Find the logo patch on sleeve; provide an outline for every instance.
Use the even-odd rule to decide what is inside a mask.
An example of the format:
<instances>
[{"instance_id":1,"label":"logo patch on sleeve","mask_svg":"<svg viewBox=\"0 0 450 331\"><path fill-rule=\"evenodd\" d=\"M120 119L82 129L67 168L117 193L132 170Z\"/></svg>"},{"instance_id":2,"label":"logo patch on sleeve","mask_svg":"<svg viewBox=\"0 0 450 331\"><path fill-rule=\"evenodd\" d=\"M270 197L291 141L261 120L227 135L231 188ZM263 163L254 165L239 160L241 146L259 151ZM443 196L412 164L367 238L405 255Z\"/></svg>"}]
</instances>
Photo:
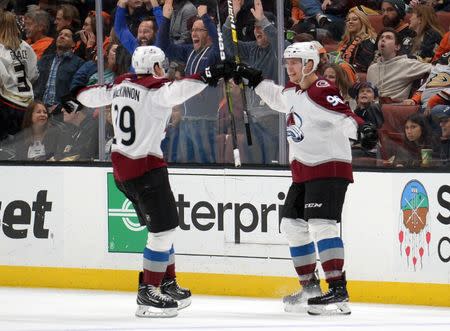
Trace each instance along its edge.
<instances>
[{"instance_id":1,"label":"logo patch on sleeve","mask_svg":"<svg viewBox=\"0 0 450 331\"><path fill-rule=\"evenodd\" d=\"M316 87L321 88L325 88L330 86L330 84L325 80L318 80L316 83Z\"/></svg>"}]
</instances>

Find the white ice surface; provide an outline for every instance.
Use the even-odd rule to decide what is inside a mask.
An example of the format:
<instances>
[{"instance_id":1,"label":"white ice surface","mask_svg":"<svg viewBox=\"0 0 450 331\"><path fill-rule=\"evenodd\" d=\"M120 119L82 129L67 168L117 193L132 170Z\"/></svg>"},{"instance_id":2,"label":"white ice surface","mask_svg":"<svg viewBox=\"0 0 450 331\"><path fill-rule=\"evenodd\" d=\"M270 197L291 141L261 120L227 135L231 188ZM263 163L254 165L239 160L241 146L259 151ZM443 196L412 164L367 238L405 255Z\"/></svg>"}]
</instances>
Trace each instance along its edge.
<instances>
[{"instance_id":1,"label":"white ice surface","mask_svg":"<svg viewBox=\"0 0 450 331\"><path fill-rule=\"evenodd\" d=\"M228 330L265 330L299 330L331 330L335 331L346 330L380 330L411 331L422 330L427 331L450 330L450 308L365 304L351 303L352 314L348 316L309 316L305 314L290 314L283 312L280 299L263 299L234 297L194 296L192 306L180 311L178 317L165 319L136 318L134 314L136 307L134 293L98 291L47 289L16 288L0 287L0 330L52 331L57 330L131 330Z\"/></svg>"}]
</instances>

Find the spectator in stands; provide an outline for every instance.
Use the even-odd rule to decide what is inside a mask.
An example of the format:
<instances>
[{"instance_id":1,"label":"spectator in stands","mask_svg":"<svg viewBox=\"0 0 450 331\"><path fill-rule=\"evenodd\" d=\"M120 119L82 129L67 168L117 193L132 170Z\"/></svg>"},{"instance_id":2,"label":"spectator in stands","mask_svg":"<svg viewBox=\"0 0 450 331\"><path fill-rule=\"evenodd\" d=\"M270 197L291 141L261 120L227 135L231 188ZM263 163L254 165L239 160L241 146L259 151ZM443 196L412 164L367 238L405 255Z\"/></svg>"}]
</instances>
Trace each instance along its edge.
<instances>
[{"instance_id":1,"label":"spectator in stands","mask_svg":"<svg viewBox=\"0 0 450 331\"><path fill-rule=\"evenodd\" d=\"M235 17L236 31L238 40L243 41L255 41L254 28L254 17L250 10L253 8L253 0L233 0L233 7L238 6L241 8ZM228 15L228 8L227 1L221 0L220 11L220 16L222 24Z\"/></svg>"},{"instance_id":2,"label":"spectator in stands","mask_svg":"<svg viewBox=\"0 0 450 331\"><path fill-rule=\"evenodd\" d=\"M119 0L121 3L121 7L125 9L124 14L125 12L125 20L126 24L133 35L137 35L138 28L143 20L153 14L152 12L151 3L149 7L147 5L148 1L136 0Z\"/></svg>"},{"instance_id":3,"label":"spectator in stands","mask_svg":"<svg viewBox=\"0 0 450 331\"><path fill-rule=\"evenodd\" d=\"M65 105L62 109L65 127L60 140L58 143L55 155L55 159L59 161L93 160L98 157L98 121L93 118L93 110L81 106L75 110Z\"/></svg>"},{"instance_id":4,"label":"spectator in stands","mask_svg":"<svg viewBox=\"0 0 450 331\"><path fill-rule=\"evenodd\" d=\"M81 26L81 23L78 9L72 5L64 4L57 7L55 21L56 36L58 37L60 32L64 29L67 28L73 31L78 31ZM56 37L52 44L44 51L44 55L50 54L54 54L56 51ZM73 47L74 49L79 47L80 42L75 36L74 41L75 41Z\"/></svg>"},{"instance_id":5,"label":"spectator in stands","mask_svg":"<svg viewBox=\"0 0 450 331\"><path fill-rule=\"evenodd\" d=\"M422 4L432 7L436 12L439 11L450 11L450 2L446 0L411 0L409 3L409 7L414 8Z\"/></svg>"},{"instance_id":6,"label":"spectator in stands","mask_svg":"<svg viewBox=\"0 0 450 331\"><path fill-rule=\"evenodd\" d=\"M349 95L349 90L352 84L348 79L346 74L339 64L332 63L330 64L326 64L323 68L323 77L328 80L334 83L339 90L343 99L346 103L350 103L351 98ZM353 109L355 108L353 105Z\"/></svg>"},{"instance_id":7,"label":"spectator in stands","mask_svg":"<svg viewBox=\"0 0 450 331\"><path fill-rule=\"evenodd\" d=\"M92 60L97 55L96 38L97 31L96 26L96 11L90 11L84 22L81 30L77 32L79 34L81 43L75 53L76 55L85 60ZM103 26L102 24L103 36L103 48L106 48L107 44L109 43L110 23L111 18L109 14L105 12L102 12L102 18Z\"/></svg>"},{"instance_id":8,"label":"spectator in stands","mask_svg":"<svg viewBox=\"0 0 450 331\"><path fill-rule=\"evenodd\" d=\"M264 11L261 0L255 0L252 12L255 23L254 29L255 41L248 41L246 42L238 41L238 50L241 61L249 65L262 71L264 77L274 81L278 81L277 31L275 23L276 18L272 13ZM269 108L253 90L247 90L247 104L252 122L252 132L258 139L258 143L249 148L249 162L257 164L271 164L278 160L278 128L279 116L277 112ZM223 27L223 37L226 54L231 58L234 58L235 47L232 40L230 19L228 16ZM236 18L241 9L239 1L234 1L233 11ZM285 48L290 44L285 40Z\"/></svg>"},{"instance_id":9,"label":"spectator in stands","mask_svg":"<svg viewBox=\"0 0 450 331\"><path fill-rule=\"evenodd\" d=\"M366 122L369 122L373 124L379 129L383 125L384 121L383 113L382 113L380 105L378 102L378 89L369 82L364 82L355 84L350 90L350 95L356 100L357 106L354 112Z\"/></svg>"},{"instance_id":10,"label":"spectator in stands","mask_svg":"<svg viewBox=\"0 0 450 331\"><path fill-rule=\"evenodd\" d=\"M320 59L317 70L318 73L323 76L324 70L332 63L338 64L345 74L346 78L349 82L351 86L359 81L357 74L353 66L348 63L337 56L335 52L331 53L327 53L327 51L321 43L313 39L312 43L317 49L319 53ZM295 37L294 40L297 41L297 37Z\"/></svg>"},{"instance_id":11,"label":"spectator in stands","mask_svg":"<svg viewBox=\"0 0 450 331\"><path fill-rule=\"evenodd\" d=\"M134 50L139 46L153 45L155 43L157 27L162 23L162 12L157 0L151 0L151 5L152 3L154 17L150 16L147 16L143 18L138 27L137 33L136 37L132 32L127 25L126 21L127 7L128 0L119 0L117 4L114 26L115 32L121 43L128 51L130 55L133 54Z\"/></svg>"},{"instance_id":12,"label":"spectator in stands","mask_svg":"<svg viewBox=\"0 0 450 331\"><path fill-rule=\"evenodd\" d=\"M383 16L383 23L384 27L389 27L394 29L398 33L400 49L399 48L398 54L410 54L412 47L412 41L416 34L411 28L410 30L408 23L403 20L406 14L406 6L404 0L383 0L381 6L381 12Z\"/></svg>"},{"instance_id":13,"label":"spectator in stands","mask_svg":"<svg viewBox=\"0 0 450 331\"><path fill-rule=\"evenodd\" d=\"M415 59L411 59L404 55L397 55L401 47L399 36L393 28L384 28L378 35L377 45L380 56L377 61L370 66L367 73L367 81L378 87L380 96L383 102L401 102L410 96L412 87L414 82L430 72L432 67L431 64L421 62Z\"/></svg>"},{"instance_id":14,"label":"spectator in stands","mask_svg":"<svg viewBox=\"0 0 450 331\"><path fill-rule=\"evenodd\" d=\"M9 136L17 133L21 127L24 114L26 109L33 99L33 93L32 84L37 78L39 74L37 68L37 58L32 48L24 41L19 38L19 32L15 15L10 12L6 12L0 11L0 115L0 141Z\"/></svg>"},{"instance_id":15,"label":"spectator in stands","mask_svg":"<svg viewBox=\"0 0 450 331\"><path fill-rule=\"evenodd\" d=\"M345 14L350 10L351 1L345 0L301 0L299 4L305 15L310 20L316 21L318 27L328 30L335 40L340 40L345 26Z\"/></svg>"},{"instance_id":16,"label":"spectator in stands","mask_svg":"<svg viewBox=\"0 0 450 331\"><path fill-rule=\"evenodd\" d=\"M422 149L432 149L433 145L432 138L431 129L428 124L426 118L421 114L416 113L409 116L406 121L404 127L403 145L399 145L396 151L395 157L393 161L395 166L400 167L417 167L422 165ZM430 159L428 163L432 163Z\"/></svg>"},{"instance_id":17,"label":"spectator in stands","mask_svg":"<svg viewBox=\"0 0 450 331\"><path fill-rule=\"evenodd\" d=\"M169 35L170 22L173 11L172 0L166 0L163 9L163 17L161 26L158 30L157 37L156 46L160 47L171 60L179 60L186 63L186 75L191 75L200 72L208 66L218 62L220 60L218 42L218 36L216 27L212 19L207 13L207 5L200 5L197 10L198 12L198 17L194 22L191 31L191 37L194 44L188 44L176 45L170 40Z\"/></svg>"},{"instance_id":18,"label":"spectator in stands","mask_svg":"<svg viewBox=\"0 0 450 331\"><path fill-rule=\"evenodd\" d=\"M378 129L380 129L384 121L384 119L380 104L378 102L378 89L369 82L365 82L361 83L357 83L349 89L349 93L352 98L356 100L356 108L354 109L354 113L363 119L366 123L371 123ZM352 146L352 157L369 157L376 158L379 154L378 150L379 148L379 144L370 150L363 149L359 143L355 142Z\"/></svg>"},{"instance_id":19,"label":"spectator in stands","mask_svg":"<svg viewBox=\"0 0 450 331\"><path fill-rule=\"evenodd\" d=\"M59 136L60 131L57 126L53 126L49 120L49 114L44 104L40 101L33 101L28 107L25 113L22 126L22 130L14 136L14 140L15 160L47 160L54 156L56 150L56 146Z\"/></svg>"},{"instance_id":20,"label":"spectator in stands","mask_svg":"<svg viewBox=\"0 0 450 331\"><path fill-rule=\"evenodd\" d=\"M110 43L107 48L105 53L104 72L104 84L112 84L117 76L116 57L116 51L119 44L114 44ZM89 78L87 85L94 85L98 83L98 74L97 72L92 75ZM97 62L96 63L97 66Z\"/></svg>"},{"instance_id":21,"label":"spectator in stands","mask_svg":"<svg viewBox=\"0 0 450 331\"><path fill-rule=\"evenodd\" d=\"M69 27L77 31L81 26L81 22L79 13L78 9L74 6L69 4L63 4L58 7L55 20L56 32L59 33L63 29Z\"/></svg>"},{"instance_id":22,"label":"spectator in stands","mask_svg":"<svg viewBox=\"0 0 450 331\"><path fill-rule=\"evenodd\" d=\"M414 6L410 20L410 28L416 32L416 36L414 37L411 52L411 54L416 56L420 60L427 62L431 62L435 50L438 46L445 32L441 26L435 13L432 7L425 5Z\"/></svg>"},{"instance_id":23,"label":"spectator in stands","mask_svg":"<svg viewBox=\"0 0 450 331\"><path fill-rule=\"evenodd\" d=\"M124 46L119 44L117 48L116 49L115 55L116 59L116 76L119 76L130 71L131 65L132 56Z\"/></svg>"},{"instance_id":24,"label":"spectator in stands","mask_svg":"<svg viewBox=\"0 0 450 331\"><path fill-rule=\"evenodd\" d=\"M192 162L215 163L216 137L216 115L219 104L219 94L216 88L208 87L203 92L188 100L184 105L184 116L179 128L178 162ZM192 26L191 33L193 44L174 44L169 37L170 22L173 11L173 0L166 0L163 7L163 18L162 23L158 30L156 45L162 49L170 61L177 60L186 64L185 75L191 75L203 71L207 66L212 65L220 61L217 29L212 19L207 13L207 5L199 5L197 9L198 15Z\"/></svg>"},{"instance_id":25,"label":"spectator in stands","mask_svg":"<svg viewBox=\"0 0 450 331\"><path fill-rule=\"evenodd\" d=\"M49 14L45 11L37 9L38 10L29 10L25 15L24 20L25 26L25 30L27 41L33 49L36 55L38 60L41 58L45 50L52 44L54 39L48 36L50 28L50 18Z\"/></svg>"},{"instance_id":26,"label":"spectator in stands","mask_svg":"<svg viewBox=\"0 0 450 331\"><path fill-rule=\"evenodd\" d=\"M443 55L432 69L426 81L418 90L411 99L404 100L403 104L408 105L413 105L417 104L421 106L421 111L423 111L426 116L430 115L434 106L445 104L450 104L450 96L445 92L450 89L450 52Z\"/></svg>"},{"instance_id":27,"label":"spectator in stands","mask_svg":"<svg viewBox=\"0 0 450 331\"><path fill-rule=\"evenodd\" d=\"M446 33L445 33L441 40L440 44L439 45L435 51L432 61L434 63L444 54L448 52L450 52L450 31Z\"/></svg>"},{"instance_id":28,"label":"spectator in stands","mask_svg":"<svg viewBox=\"0 0 450 331\"><path fill-rule=\"evenodd\" d=\"M61 97L69 93L72 78L76 72L84 62L83 60L74 54L72 50L74 45L73 34L72 30L66 28L61 30L56 41L56 53L52 54L44 55L38 63L38 66L40 74L38 79L34 86L36 98L43 100L50 113L57 112L60 110Z\"/></svg>"},{"instance_id":29,"label":"spectator in stands","mask_svg":"<svg viewBox=\"0 0 450 331\"><path fill-rule=\"evenodd\" d=\"M440 158L443 166L450 166L450 105L443 105L433 108L432 112L432 116L439 122L442 132L440 143Z\"/></svg>"},{"instance_id":30,"label":"spectator in stands","mask_svg":"<svg viewBox=\"0 0 450 331\"><path fill-rule=\"evenodd\" d=\"M367 72L368 66L372 63L376 48L375 44L376 34L366 14L354 6L349 12L346 19L346 28L341 42L339 43L338 48L339 54L342 59L353 66L357 72Z\"/></svg>"},{"instance_id":31,"label":"spectator in stands","mask_svg":"<svg viewBox=\"0 0 450 331\"><path fill-rule=\"evenodd\" d=\"M276 18L272 13L263 11L261 0L257 0L252 11L255 23L254 29L255 41L250 41L246 42L238 41L238 49L239 55L242 61L262 71L263 77L272 80L277 81L278 77L277 48L277 30L275 22ZM234 58L235 54L233 40L232 41L230 18L228 17L222 27L225 50L227 54L230 58ZM235 0L233 8L235 17L237 16L241 9L239 2ZM289 43L285 41L285 48Z\"/></svg>"},{"instance_id":32,"label":"spectator in stands","mask_svg":"<svg viewBox=\"0 0 450 331\"><path fill-rule=\"evenodd\" d=\"M172 17L170 23L170 30L169 35L171 40L176 44L180 44L185 43L190 41L190 31L188 25L189 20L197 15L197 10L195 6L188 0L174 0Z\"/></svg>"}]
</instances>

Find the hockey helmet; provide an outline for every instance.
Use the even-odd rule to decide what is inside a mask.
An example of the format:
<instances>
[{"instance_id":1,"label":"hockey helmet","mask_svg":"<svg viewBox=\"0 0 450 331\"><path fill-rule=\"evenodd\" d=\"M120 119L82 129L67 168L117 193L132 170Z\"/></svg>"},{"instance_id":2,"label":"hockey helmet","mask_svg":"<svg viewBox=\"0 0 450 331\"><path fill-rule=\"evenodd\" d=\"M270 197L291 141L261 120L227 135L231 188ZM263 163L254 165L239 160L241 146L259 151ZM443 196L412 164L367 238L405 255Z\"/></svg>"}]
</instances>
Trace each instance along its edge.
<instances>
[{"instance_id":1,"label":"hockey helmet","mask_svg":"<svg viewBox=\"0 0 450 331\"><path fill-rule=\"evenodd\" d=\"M311 72L315 71L320 61L319 52L315 44L311 42L297 42L290 45L286 48L284 52L283 59L297 58L302 60L302 65L305 66L309 60L313 60L313 68Z\"/></svg>"},{"instance_id":2,"label":"hockey helmet","mask_svg":"<svg viewBox=\"0 0 450 331\"><path fill-rule=\"evenodd\" d=\"M167 69L167 61L164 52L159 48L155 46L141 46L137 47L133 54L132 59L132 65L134 69L136 74L155 74L154 67L157 63L162 69Z\"/></svg>"}]
</instances>

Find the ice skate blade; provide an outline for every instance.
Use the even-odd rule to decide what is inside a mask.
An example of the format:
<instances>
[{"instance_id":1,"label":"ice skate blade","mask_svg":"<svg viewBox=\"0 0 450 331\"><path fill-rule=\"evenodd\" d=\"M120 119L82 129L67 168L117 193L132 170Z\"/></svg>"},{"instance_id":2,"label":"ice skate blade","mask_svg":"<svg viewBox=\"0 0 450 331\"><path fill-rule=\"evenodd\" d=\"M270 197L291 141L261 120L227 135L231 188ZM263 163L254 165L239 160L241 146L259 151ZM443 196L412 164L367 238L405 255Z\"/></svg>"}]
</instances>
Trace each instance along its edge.
<instances>
[{"instance_id":1,"label":"ice skate blade","mask_svg":"<svg viewBox=\"0 0 450 331\"><path fill-rule=\"evenodd\" d=\"M183 309L187 307L191 304L191 297L188 297L188 298L180 300L176 300L178 304L178 310L179 310Z\"/></svg>"},{"instance_id":2,"label":"ice skate blade","mask_svg":"<svg viewBox=\"0 0 450 331\"><path fill-rule=\"evenodd\" d=\"M351 311L349 307L347 302L341 302L339 303L334 303L326 305L309 305L308 309L307 311L309 315L350 315Z\"/></svg>"},{"instance_id":3,"label":"ice skate blade","mask_svg":"<svg viewBox=\"0 0 450 331\"><path fill-rule=\"evenodd\" d=\"M306 302L305 303L301 303L295 304L284 303L284 311L290 313L306 313L308 309L308 306Z\"/></svg>"},{"instance_id":4,"label":"ice skate blade","mask_svg":"<svg viewBox=\"0 0 450 331\"><path fill-rule=\"evenodd\" d=\"M135 314L137 317L152 318L166 318L175 317L178 315L177 308L158 308L150 306L140 305L139 304Z\"/></svg>"}]
</instances>

